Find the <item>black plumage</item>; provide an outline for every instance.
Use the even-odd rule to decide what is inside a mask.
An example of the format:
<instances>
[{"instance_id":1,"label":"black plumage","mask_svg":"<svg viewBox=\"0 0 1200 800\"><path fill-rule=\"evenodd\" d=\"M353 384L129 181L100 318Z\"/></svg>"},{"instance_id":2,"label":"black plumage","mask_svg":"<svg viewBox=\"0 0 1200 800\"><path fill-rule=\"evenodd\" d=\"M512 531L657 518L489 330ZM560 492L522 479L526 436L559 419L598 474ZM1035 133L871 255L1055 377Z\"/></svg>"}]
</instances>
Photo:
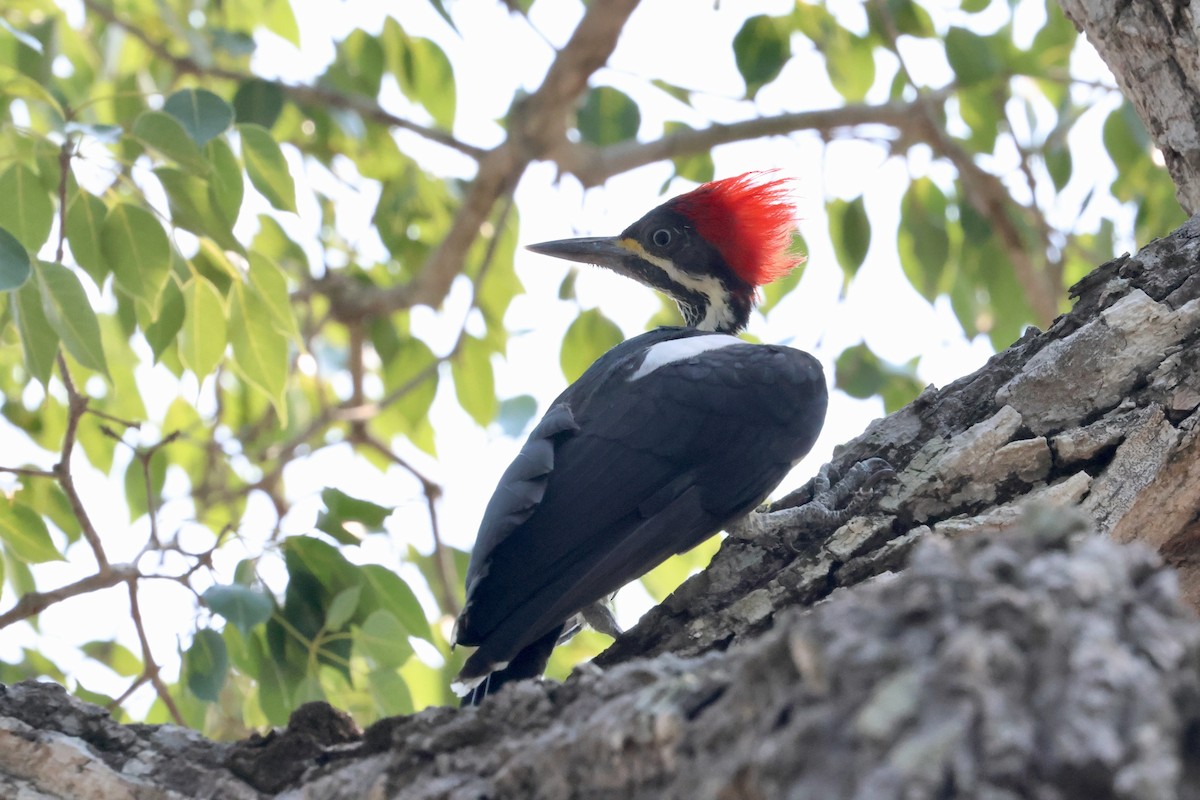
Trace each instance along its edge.
<instances>
[{"instance_id":1,"label":"black plumage","mask_svg":"<svg viewBox=\"0 0 1200 800\"><path fill-rule=\"evenodd\" d=\"M501 480L482 520L467 576L467 604L458 624L456 643L477 646L459 677L466 683L512 661L490 679L489 692L506 680L539 674L563 624L584 607L608 595L673 554L686 551L759 504L814 443L824 419L828 396L821 366L812 356L789 347L746 343L724 334L685 328L661 328L636 337L612 349L555 400ZM717 337L683 346L695 352L708 343L717 346L670 360L682 340ZM526 647L544 654L535 666L519 656ZM667 362L639 376L650 353Z\"/></svg>"},{"instance_id":2,"label":"black plumage","mask_svg":"<svg viewBox=\"0 0 1200 800\"><path fill-rule=\"evenodd\" d=\"M606 353L554 401L502 478L484 514L466 578L467 602L457 624L455 643L477 647L458 676L462 687L478 686L465 702L476 702L508 681L540 675L560 634L581 613L671 555L689 549L756 507L814 444L826 414L827 392L821 366L811 355L783 346L750 344L731 336L747 326L757 287L786 274L802 260L790 251L794 222L785 179L768 180L749 174L705 184L650 211L618 236L565 240L529 246L535 252L606 267L674 298L688 327L659 329L637 336Z\"/></svg>"}]
</instances>

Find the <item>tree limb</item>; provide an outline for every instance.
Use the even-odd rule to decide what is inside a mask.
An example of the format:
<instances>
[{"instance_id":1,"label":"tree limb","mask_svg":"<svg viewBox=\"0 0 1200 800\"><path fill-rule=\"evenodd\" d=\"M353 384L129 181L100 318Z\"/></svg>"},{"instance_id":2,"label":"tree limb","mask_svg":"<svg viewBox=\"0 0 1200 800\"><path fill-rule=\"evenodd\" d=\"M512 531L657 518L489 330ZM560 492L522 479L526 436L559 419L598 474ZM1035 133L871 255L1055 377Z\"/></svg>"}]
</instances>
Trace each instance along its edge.
<instances>
[{"instance_id":1,"label":"tree limb","mask_svg":"<svg viewBox=\"0 0 1200 800\"><path fill-rule=\"evenodd\" d=\"M1175 183L1179 202L1189 214L1200 211L1200 129L1195 122L1200 116L1200 61L1196 55L1200 50L1200 11L1195 4L1175 0L1059 0L1065 14L1087 37L1115 75L1124 95L1134 106L1164 158L1167 167Z\"/></svg>"}]
</instances>

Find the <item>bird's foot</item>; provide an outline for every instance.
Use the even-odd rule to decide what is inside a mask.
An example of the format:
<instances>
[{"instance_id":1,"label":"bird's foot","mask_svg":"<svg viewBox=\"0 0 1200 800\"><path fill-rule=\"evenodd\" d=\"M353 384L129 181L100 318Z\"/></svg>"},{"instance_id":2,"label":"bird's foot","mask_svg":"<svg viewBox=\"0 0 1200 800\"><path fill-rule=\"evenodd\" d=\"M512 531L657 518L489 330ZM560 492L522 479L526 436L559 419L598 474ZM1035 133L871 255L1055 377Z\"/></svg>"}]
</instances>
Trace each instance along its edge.
<instances>
[{"instance_id":1,"label":"bird's foot","mask_svg":"<svg viewBox=\"0 0 1200 800\"><path fill-rule=\"evenodd\" d=\"M602 599L587 606L571 618L566 624L558 639L557 644L564 644L581 631L585 625L599 632L610 636L615 639L623 633L615 618L612 610L606 601Z\"/></svg>"},{"instance_id":2,"label":"bird's foot","mask_svg":"<svg viewBox=\"0 0 1200 800\"><path fill-rule=\"evenodd\" d=\"M835 484L830 478L831 464L825 463L814 478L812 499L800 506L773 511L755 512L728 529L730 534L742 539L757 540L777 537L787 531L790 539L802 538L812 530L836 528L861 512L866 503L875 495L875 487L883 480L895 475L895 471L887 461L881 458L870 458L853 465Z\"/></svg>"},{"instance_id":3,"label":"bird's foot","mask_svg":"<svg viewBox=\"0 0 1200 800\"><path fill-rule=\"evenodd\" d=\"M612 610L606 602L602 600L591 604L583 609L580 613L586 623L592 628L615 639L620 636L623 632L616 620Z\"/></svg>"}]
</instances>

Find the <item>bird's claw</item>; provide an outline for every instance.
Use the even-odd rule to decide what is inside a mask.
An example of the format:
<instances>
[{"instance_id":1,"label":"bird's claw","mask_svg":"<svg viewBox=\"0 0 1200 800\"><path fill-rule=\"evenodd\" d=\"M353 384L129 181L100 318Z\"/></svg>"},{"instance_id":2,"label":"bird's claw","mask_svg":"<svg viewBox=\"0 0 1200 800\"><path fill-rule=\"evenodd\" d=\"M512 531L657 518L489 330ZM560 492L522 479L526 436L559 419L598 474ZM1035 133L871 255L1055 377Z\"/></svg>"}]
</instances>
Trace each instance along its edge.
<instances>
[{"instance_id":1,"label":"bird's claw","mask_svg":"<svg viewBox=\"0 0 1200 800\"><path fill-rule=\"evenodd\" d=\"M804 505L778 510L753 513L727 527L728 532L735 537L748 540L771 540L785 534L791 542L804 538L813 530L837 528L861 512L866 503L875 495L875 487L882 481L895 475L895 471L888 462L881 458L869 458L854 465L834 484L831 479L829 463L822 466L812 483L812 498Z\"/></svg>"},{"instance_id":2,"label":"bird's claw","mask_svg":"<svg viewBox=\"0 0 1200 800\"><path fill-rule=\"evenodd\" d=\"M860 512L865 504L875 495L874 488L882 481L895 475L895 471L887 461L881 458L873 457L854 464L841 479L831 485L830 464L824 464L814 478L812 499L801 506L775 513L787 515L789 527L803 531L840 526Z\"/></svg>"},{"instance_id":3,"label":"bird's claw","mask_svg":"<svg viewBox=\"0 0 1200 800\"><path fill-rule=\"evenodd\" d=\"M616 620L612 610L604 598L583 608L566 623L556 642L557 646L566 643L582 630L585 625L614 639L620 636L623 632Z\"/></svg>"}]
</instances>

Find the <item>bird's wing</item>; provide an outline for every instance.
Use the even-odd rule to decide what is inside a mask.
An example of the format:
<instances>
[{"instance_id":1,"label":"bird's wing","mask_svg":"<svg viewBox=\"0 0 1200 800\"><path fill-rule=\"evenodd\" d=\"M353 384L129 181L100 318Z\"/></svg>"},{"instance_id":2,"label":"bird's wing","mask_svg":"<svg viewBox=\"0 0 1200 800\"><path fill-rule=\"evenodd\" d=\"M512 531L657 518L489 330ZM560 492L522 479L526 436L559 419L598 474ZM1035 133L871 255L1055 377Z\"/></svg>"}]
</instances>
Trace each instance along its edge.
<instances>
[{"instance_id":1,"label":"bird's wing","mask_svg":"<svg viewBox=\"0 0 1200 800\"><path fill-rule=\"evenodd\" d=\"M484 645L500 662L580 608L612 592L673 553L688 549L764 498L814 442L824 416L827 393L819 364L812 357L789 348L736 344L665 363L631 381L642 358L634 358L610 371L603 382L588 384L586 376L559 399L570 409L574 427L549 426L557 435L533 437L526 446L544 455L546 442L553 446L537 491L508 489L508 472L498 491L522 501L492 500L480 530L483 555L472 563L467 610L460 621L459 642Z\"/></svg>"}]
</instances>

